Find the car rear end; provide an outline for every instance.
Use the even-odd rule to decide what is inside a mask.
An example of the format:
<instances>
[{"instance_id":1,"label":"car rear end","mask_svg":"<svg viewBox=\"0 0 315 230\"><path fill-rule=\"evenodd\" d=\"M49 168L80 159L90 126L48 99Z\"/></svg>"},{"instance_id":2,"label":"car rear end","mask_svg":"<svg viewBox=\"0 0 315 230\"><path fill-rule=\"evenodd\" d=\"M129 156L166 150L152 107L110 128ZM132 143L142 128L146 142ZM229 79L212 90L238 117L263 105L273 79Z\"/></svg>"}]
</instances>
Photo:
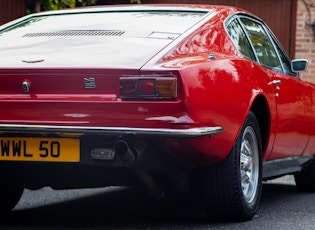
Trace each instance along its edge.
<instances>
[{"instance_id":1,"label":"car rear end","mask_svg":"<svg viewBox=\"0 0 315 230\"><path fill-rule=\"evenodd\" d=\"M70 11L53 14L47 13L29 17L1 29L0 34L1 54L0 79L0 105L2 109L0 116L0 150L1 172L14 178L30 188L36 188L48 185L58 188L84 187L127 184L144 186L156 197L164 195L151 175L173 175L185 170L189 157L178 159L174 153L179 148L170 140L187 139L207 136L221 132L221 127L199 125L189 117L181 84L180 72L174 69L164 70L141 71L141 67L154 56L174 42L184 33L205 17L207 13L203 11L188 14L184 11L167 12L162 10L157 12L144 9L136 11L117 9L112 10Z\"/></svg>"}]
</instances>

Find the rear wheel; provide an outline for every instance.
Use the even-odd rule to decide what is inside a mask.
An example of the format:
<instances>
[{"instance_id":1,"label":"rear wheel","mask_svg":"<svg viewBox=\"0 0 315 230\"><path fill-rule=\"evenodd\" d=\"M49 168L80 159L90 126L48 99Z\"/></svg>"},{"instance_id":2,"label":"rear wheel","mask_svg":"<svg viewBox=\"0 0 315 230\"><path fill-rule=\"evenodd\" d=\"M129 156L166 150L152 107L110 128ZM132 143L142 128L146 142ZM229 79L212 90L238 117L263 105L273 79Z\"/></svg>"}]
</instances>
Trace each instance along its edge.
<instances>
[{"instance_id":1,"label":"rear wheel","mask_svg":"<svg viewBox=\"0 0 315 230\"><path fill-rule=\"evenodd\" d=\"M262 149L260 129L256 118L254 114L250 112L235 143L233 148L227 157L222 161L214 165L201 169L200 181L203 203L210 219L218 220L245 221L251 219L255 213L258 207L261 195L262 183Z\"/></svg>"}]
</instances>

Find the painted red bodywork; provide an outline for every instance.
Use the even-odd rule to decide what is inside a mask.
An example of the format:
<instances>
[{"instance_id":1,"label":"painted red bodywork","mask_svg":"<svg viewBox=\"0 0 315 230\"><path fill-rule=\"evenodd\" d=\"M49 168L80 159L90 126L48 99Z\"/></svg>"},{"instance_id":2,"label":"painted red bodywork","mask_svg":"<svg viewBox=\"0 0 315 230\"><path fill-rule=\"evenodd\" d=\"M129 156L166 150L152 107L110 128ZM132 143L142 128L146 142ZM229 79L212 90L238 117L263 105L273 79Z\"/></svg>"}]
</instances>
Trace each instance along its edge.
<instances>
[{"instance_id":1,"label":"painted red bodywork","mask_svg":"<svg viewBox=\"0 0 315 230\"><path fill-rule=\"evenodd\" d=\"M190 139L167 138L156 142L163 142L163 148L176 158L192 166L212 163L224 159L232 148L246 117L254 102L260 96L267 102L270 123L268 128L269 132L264 149L264 160L268 160L293 156L313 155L315 147L314 106L315 95L314 86L291 76L282 75L261 66L240 55L228 36L224 27L225 18L240 11L236 8L229 8L208 6L216 11L215 15L195 26L180 38L167 44L162 50L154 49L150 57L126 58L123 66L102 66L97 60L95 68L90 61L67 65L72 60L63 60L62 56L58 56L60 62L56 59L51 62L30 64L20 62L16 65L12 62L0 67L0 105L2 109L0 116L0 124L30 124L41 125L74 126L165 128L175 129L209 126L222 126L223 132L215 135ZM147 75L152 73L165 74L172 73L178 77L178 98L174 100L122 100L119 96L119 77L127 75ZM81 80L85 77L95 77L97 84L97 89L85 89ZM132 52L137 57L136 48L125 46L111 53L113 59L123 51ZM21 91L21 83L26 79L31 82L32 89L29 94ZM270 82L280 78L284 82L278 88ZM208 58L210 54L214 56L214 61ZM203 6L195 6L196 9ZM279 97L274 96L278 93Z\"/></svg>"}]
</instances>

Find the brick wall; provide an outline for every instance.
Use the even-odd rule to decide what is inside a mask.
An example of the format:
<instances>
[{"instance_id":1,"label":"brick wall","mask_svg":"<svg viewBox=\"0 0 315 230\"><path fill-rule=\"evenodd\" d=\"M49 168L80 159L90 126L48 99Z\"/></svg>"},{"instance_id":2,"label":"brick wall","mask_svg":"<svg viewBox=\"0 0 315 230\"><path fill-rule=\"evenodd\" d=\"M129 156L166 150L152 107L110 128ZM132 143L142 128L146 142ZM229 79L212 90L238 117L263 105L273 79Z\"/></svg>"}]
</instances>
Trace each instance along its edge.
<instances>
[{"instance_id":1,"label":"brick wall","mask_svg":"<svg viewBox=\"0 0 315 230\"><path fill-rule=\"evenodd\" d=\"M313 34L312 28L308 23L315 21L315 7L311 7L307 8L305 5L303 0L298 0L297 14L296 33L295 56L295 58L305 58L309 60L309 64L307 70L307 71L301 73L301 77L303 80L315 83L315 38ZM315 4L314 0L306 2Z\"/></svg>"}]
</instances>

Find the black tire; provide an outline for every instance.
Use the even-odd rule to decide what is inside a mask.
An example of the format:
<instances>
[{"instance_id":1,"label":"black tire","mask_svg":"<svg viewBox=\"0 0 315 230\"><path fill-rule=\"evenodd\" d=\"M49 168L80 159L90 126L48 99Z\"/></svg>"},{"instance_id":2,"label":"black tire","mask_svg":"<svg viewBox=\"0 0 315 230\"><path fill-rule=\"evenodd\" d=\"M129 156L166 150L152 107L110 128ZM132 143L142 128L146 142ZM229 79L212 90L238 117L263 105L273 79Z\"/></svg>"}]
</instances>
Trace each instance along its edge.
<instances>
[{"instance_id":1,"label":"black tire","mask_svg":"<svg viewBox=\"0 0 315 230\"><path fill-rule=\"evenodd\" d=\"M300 172L295 174L294 176L297 188L301 191L304 192L315 192L315 160L313 160L309 163L308 163L307 167Z\"/></svg>"},{"instance_id":2,"label":"black tire","mask_svg":"<svg viewBox=\"0 0 315 230\"><path fill-rule=\"evenodd\" d=\"M13 209L20 199L22 195L24 188L19 184L14 184L10 182L2 182L2 183L0 186L0 214L3 215L7 214L8 213Z\"/></svg>"},{"instance_id":3,"label":"black tire","mask_svg":"<svg viewBox=\"0 0 315 230\"><path fill-rule=\"evenodd\" d=\"M262 186L262 144L260 131L257 119L251 111L247 117L233 148L227 157L222 161L216 164L201 169L199 176L200 180L202 200L204 206L210 219L218 221L246 221L251 219L256 212L260 201Z\"/></svg>"}]
</instances>

